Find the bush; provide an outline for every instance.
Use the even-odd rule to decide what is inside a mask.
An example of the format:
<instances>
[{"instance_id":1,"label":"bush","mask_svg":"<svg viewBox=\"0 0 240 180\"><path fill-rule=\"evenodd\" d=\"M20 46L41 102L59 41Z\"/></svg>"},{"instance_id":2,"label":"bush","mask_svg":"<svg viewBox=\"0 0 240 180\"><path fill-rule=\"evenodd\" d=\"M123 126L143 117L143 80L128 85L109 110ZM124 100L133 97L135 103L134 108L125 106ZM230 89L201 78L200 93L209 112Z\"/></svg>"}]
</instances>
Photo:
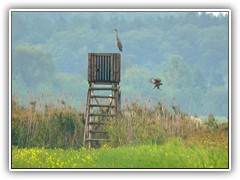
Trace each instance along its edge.
<instances>
[{"instance_id":1,"label":"bush","mask_svg":"<svg viewBox=\"0 0 240 180\"><path fill-rule=\"evenodd\" d=\"M218 124L216 119L215 118L213 114L209 114L208 117L207 122L205 123L210 130L212 132L216 132L218 128Z\"/></svg>"}]
</instances>

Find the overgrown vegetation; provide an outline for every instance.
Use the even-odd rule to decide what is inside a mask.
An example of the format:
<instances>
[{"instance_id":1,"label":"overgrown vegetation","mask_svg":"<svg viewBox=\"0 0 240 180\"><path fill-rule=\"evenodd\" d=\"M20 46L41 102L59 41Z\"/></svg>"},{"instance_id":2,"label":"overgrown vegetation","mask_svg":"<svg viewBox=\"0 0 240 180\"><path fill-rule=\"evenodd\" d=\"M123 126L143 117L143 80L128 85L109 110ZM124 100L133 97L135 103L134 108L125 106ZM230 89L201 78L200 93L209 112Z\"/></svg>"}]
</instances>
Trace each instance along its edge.
<instances>
[{"instance_id":1,"label":"overgrown vegetation","mask_svg":"<svg viewBox=\"0 0 240 180\"><path fill-rule=\"evenodd\" d=\"M103 127L108 131L108 135L111 140L107 145L111 147L116 147L130 145L153 144L161 145L168 141L169 138L178 137L184 139L189 139L195 134L201 134L203 137L215 134L222 136L222 134L227 137L228 131L228 124L224 123L218 124L213 115L209 115L208 121L203 123L200 118L192 116L183 112L173 103L170 111L164 102L165 101L160 101L154 106L150 105L150 101L148 98L146 101L141 103L137 101L133 103L126 103L121 112L116 118L105 119L107 125ZM63 98L56 101L56 102L48 100L44 95L37 99L29 99L27 107L19 105L18 98L15 94L12 100L12 138L12 145L20 147L34 147L57 148L78 148L83 146L83 139L85 119L84 115L85 107L78 111L72 106L67 104L66 100Z\"/></svg>"},{"instance_id":2,"label":"overgrown vegetation","mask_svg":"<svg viewBox=\"0 0 240 180\"><path fill-rule=\"evenodd\" d=\"M217 123L213 115L209 115L208 120L203 123L197 118L180 111L178 107L173 104L171 110L168 109L163 101L159 101L155 106L149 106L149 99L143 103L136 101L132 104L126 103L118 117L106 119L107 125L105 126L111 141L102 143L97 149L88 150L82 146L84 126L84 113L76 111L72 106L68 105L63 98L54 103L48 100L42 95L38 101L30 98L27 107L19 105L18 98L14 95L12 101L12 127L11 131L12 145L12 168L228 168L228 123Z\"/></svg>"},{"instance_id":3,"label":"overgrown vegetation","mask_svg":"<svg viewBox=\"0 0 240 180\"><path fill-rule=\"evenodd\" d=\"M159 101L156 105L152 107L148 104L150 100L147 100L144 105L136 101L131 104L126 104L122 112L118 117L110 119L108 120L109 126L106 128L109 133L110 139L114 140L110 142L110 145L114 147L125 145L134 144L132 145L141 144L163 144L167 138L172 137L183 137L185 133L191 132L200 131L201 127L200 126L201 122L200 119L195 119L191 116L186 113L180 111L173 103L171 112L163 101Z\"/></svg>"},{"instance_id":4,"label":"overgrown vegetation","mask_svg":"<svg viewBox=\"0 0 240 180\"><path fill-rule=\"evenodd\" d=\"M77 148L82 146L82 141L84 125L83 123L84 115L76 111L76 109L71 106L67 105L64 99L59 99L56 103L52 102L40 102L45 100L42 94L40 101L32 100L34 99L29 100L28 107L20 106L16 95L12 100L12 120L11 122L12 126L11 133L12 145L20 147L39 147L52 148L56 147L67 148L73 147Z\"/></svg>"}]
</instances>

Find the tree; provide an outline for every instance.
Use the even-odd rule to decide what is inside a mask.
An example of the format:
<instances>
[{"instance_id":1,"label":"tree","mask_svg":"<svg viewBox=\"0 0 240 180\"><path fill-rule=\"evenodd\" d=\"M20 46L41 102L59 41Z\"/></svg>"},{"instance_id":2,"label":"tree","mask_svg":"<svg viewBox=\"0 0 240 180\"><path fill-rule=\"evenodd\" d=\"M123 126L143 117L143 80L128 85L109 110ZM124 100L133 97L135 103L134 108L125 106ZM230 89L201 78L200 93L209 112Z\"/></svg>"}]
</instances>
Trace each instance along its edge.
<instances>
[{"instance_id":1,"label":"tree","mask_svg":"<svg viewBox=\"0 0 240 180\"><path fill-rule=\"evenodd\" d=\"M205 80L200 70L201 69L195 68L193 69L189 67L181 56L177 55L170 55L166 63L165 69L164 69L162 74L164 86L164 91L169 102L170 99L174 98L177 105L180 105L180 108L191 113L199 113L201 110L199 107L201 103L201 97L205 89Z\"/></svg>"},{"instance_id":2,"label":"tree","mask_svg":"<svg viewBox=\"0 0 240 180\"><path fill-rule=\"evenodd\" d=\"M122 81L122 85L121 87L123 94L128 94L128 96L130 99L135 98L139 96L145 96L147 97L153 94L154 90L153 89L154 86L149 82L149 79L155 77L151 71L145 68L140 68L139 66L135 65L125 70L121 81Z\"/></svg>"},{"instance_id":3,"label":"tree","mask_svg":"<svg viewBox=\"0 0 240 180\"><path fill-rule=\"evenodd\" d=\"M222 116L228 116L228 95L228 89L227 89L223 86L213 86L209 88L208 88L207 92L203 95L202 99L202 103L206 112L205 112L206 114L213 113Z\"/></svg>"},{"instance_id":4,"label":"tree","mask_svg":"<svg viewBox=\"0 0 240 180\"><path fill-rule=\"evenodd\" d=\"M203 103L215 114L221 112L227 105L228 76L228 71L229 49L228 45L229 35L229 19L227 15L214 16L209 13L188 12L70 12L14 12L12 18L12 39L13 54L12 66L13 88L20 92L26 89L39 92L43 90L50 91L54 88L54 93L58 91L76 92L79 91L79 86L84 89L88 85L79 83L86 80L87 68L87 55L91 52L110 53L117 52L114 42L114 34L111 30L115 28L119 29L119 35L122 41L124 48L121 65L122 71L121 81L122 97L140 97L149 95L155 99L166 97L166 100L171 103L174 95L177 105L188 107L189 100L191 96L191 113L195 109L199 112ZM160 91L154 90L148 80L153 77L158 77L162 79L163 85ZM53 55L57 68L55 73L54 70L55 66L49 54ZM223 105L221 111L219 111L220 107L216 106L220 100ZM27 43L30 44L37 44L41 46L23 45ZM86 94L81 91L81 96L85 98ZM77 73L80 78L75 77Z\"/></svg>"},{"instance_id":5,"label":"tree","mask_svg":"<svg viewBox=\"0 0 240 180\"><path fill-rule=\"evenodd\" d=\"M168 83L171 86L175 88L182 89L184 89L193 85L193 76L191 68L187 65L181 56L177 55L170 55L168 59L166 67L163 74L164 78Z\"/></svg>"},{"instance_id":6,"label":"tree","mask_svg":"<svg viewBox=\"0 0 240 180\"><path fill-rule=\"evenodd\" d=\"M55 65L50 55L43 52L41 48L39 46L33 45L20 45L13 49L12 63L13 77L15 77L20 76L28 87L35 87L37 83L41 82L45 82L51 79L55 69Z\"/></svg>"}]
</instances>

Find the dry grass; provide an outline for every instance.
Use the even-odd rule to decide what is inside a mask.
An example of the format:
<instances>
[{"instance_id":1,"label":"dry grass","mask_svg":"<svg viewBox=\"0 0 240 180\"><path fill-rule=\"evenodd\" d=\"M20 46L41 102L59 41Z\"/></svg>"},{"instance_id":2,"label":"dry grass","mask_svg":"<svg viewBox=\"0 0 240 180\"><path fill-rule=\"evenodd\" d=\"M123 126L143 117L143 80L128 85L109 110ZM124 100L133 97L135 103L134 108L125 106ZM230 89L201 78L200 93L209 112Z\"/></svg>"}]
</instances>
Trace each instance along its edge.
<instances>
[{"instance_id":1,"label":"dry grass","mask_svg":"<svg viewBox=\"0 0 240 180\"><path fill-rule=\"evenodd\" d=\"M121 113L118 117L114 118L108 120L109 126L105 127L109 133L110 139L111 139L110 146L116 147L117 146L132 144L150 144L148 143L160 144L164 143L168 138L173 137L177 137L186 138L186 135L190 133L202 132L204 128L200 121L186 113L180 111L178 107L173 104L171 110L168 109L166 105L163 101L159 101L155 106L150 107L148 99L145 103L141 103L137 101L131 103L126 103Z\"/></svg>"},{"instance_id":2,"label":"dry grass","mask_svg":"<svg viewBox=\"0 0 240 180\"><path fill-rule=\"evenodd\" d=\"M116 147L126 145L155 144L162 144L172 138L178 137L189 142L193 141L205 144L209 143L212 144L221 144L227 147L228 141L228 124L217 124L213 115L209 115L208 121L203 125L199 120L180 110L174 103L172 105L170 110L164 102L165 101L160 101L153 106L148 98L142 102L136 101L130 103L126 100L121 112L117 117L113 118L103 119L109 124L103 128L108 131L108 135L111 140L107 146ZM69 104L66 98L61 98L55 101L47 96L42 95L35 99L29 98L27 107L19 106L19 100L17 95L13 95L12 102L12 145L20 147L34 147L57 148L77 148L82 146L83 140L85 117L84 115L85 107L83 107L78 111L73 107L72 103Z\"/></svg>"},{"instance_id":3,"label":"dry grass","mask_svg":"<svg viewBox=\"0 0 240 180\"><path fill-rule=\"evenodd\" d=\"M71 106L66 105L66 101L62 98L56 102L47 100L45 102L45 97L41 94L41 98L34 99L29 99L28 103L28 107L24 107L19 104L18 96L14 95L12 99L12 144L21 147L44 147L48 148L59 147L65 148L70 147L80 147L82 144L82 139L84 126L83 122L84 118L84 114L77 112L76 109Z\"/></svg>"}]
</instances>

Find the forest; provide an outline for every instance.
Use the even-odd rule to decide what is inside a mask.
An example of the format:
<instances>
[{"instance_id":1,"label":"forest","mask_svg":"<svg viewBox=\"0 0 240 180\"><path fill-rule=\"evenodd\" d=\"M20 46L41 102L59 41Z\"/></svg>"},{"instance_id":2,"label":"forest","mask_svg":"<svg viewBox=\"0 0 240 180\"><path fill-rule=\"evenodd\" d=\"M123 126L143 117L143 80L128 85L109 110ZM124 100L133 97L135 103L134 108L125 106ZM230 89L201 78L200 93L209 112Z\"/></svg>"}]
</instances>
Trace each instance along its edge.
<instances>
[{"instance_id":1,"label":"forest","mask_svg":"<svg viewBox=\"0 0 240 180\"><path fill-rule=\"evenodd\" d=\"M217 16L206 12L162 12L158 11L142 12L63 12L31 11L27 12L13 11L11 15L11 72L12 94L16 94L23 105L30 99L37 98L44 94L47 98L57 99L63 97L73 103L78 111L85 104L88 86L87 77L87 63L88 53L119 53L115 45L115 35L112 29L117 28L123 45L123 51L121 55L121 89L123 106L126 99L132 101L150 98L153 104L160 100L165 101L168 106L175 104L182 110L194 115L205 116L211 114L228 117L229 65L229 18L227 13L221 13ZM156 77L161 78L163 85L160 90L154 89L148 79Z\"/></svg>"}]
</instances>

